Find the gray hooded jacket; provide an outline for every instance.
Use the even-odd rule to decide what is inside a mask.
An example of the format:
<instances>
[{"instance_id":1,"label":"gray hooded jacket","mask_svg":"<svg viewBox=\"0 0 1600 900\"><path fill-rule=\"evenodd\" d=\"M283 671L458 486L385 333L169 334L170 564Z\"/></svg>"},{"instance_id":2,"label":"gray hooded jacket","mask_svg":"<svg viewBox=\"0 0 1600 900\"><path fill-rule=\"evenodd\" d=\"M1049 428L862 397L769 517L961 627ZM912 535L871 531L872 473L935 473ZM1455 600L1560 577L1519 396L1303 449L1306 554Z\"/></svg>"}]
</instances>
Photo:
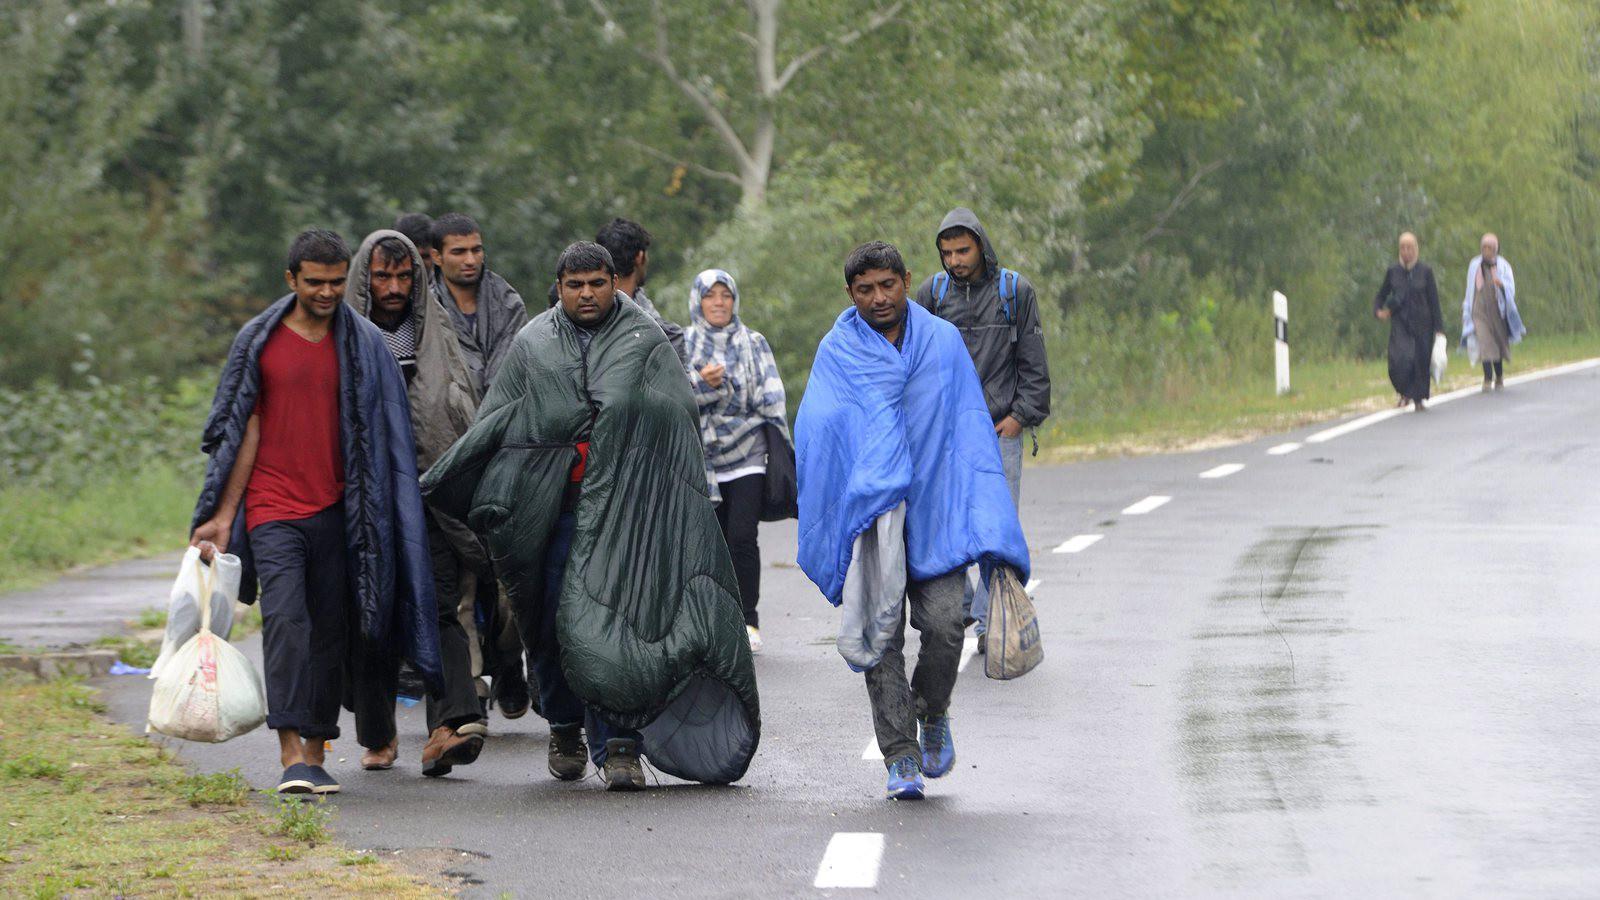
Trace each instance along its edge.
<instances>
[{"instance_id":1,"label":"gray hooded jacket","mask_svg":"<svg viewBox=\"0 0 1600 900\"><path fill-rule=\"evenodd\" d=\"M656 323L667 337L669 343L682 362L687 366L688 360L683 327L661 315L641 284L632 298Z\"/></svg>"},{"instance_id":2,"label":"gray hooded jacket","mask_svg":"<svg viewBox=\"0 0 1600 900\"><path fill-rule=\"evenodd\" d=\"M473 423L481 397L448 313L429 285L429 268L411 241L398 231L380 230L366 237L351 261L344 299L360 316L370 319L372 304L369 273L374 248L380 239L395 237L411 252L415 271L408 312L416 326L416 372L406 387L416 447L418 471L426 471ZM464 525L434 513L453 549L476 572L489 572L487 555L478 540Z\"/></svg>"},{"instance_id":3,"label":"gray hooded jacket","mask_svg":"<svg viewBox=\"0 0 1600 900\"><path fill-rule=\"evenodd\" d=\"M971 284L952 277L942 302L935 304L932 276L918 289L916 300L921 306L957 326L978 372L990 415L996 423L1009 414L1027 428L1041 424L1050 413L1050 385L1047 356L1034 288L1025 277L1018 276L1012 321L1008 321L1001 304L998 275L1001 267L991 241L979 219L969 208L954 208L940 224L937 234L955 226L964 228L976 234L984 259L984 273Z\"/></svg>"},{"instance_id":4,"label":"gray hooded jacket","mask_svg":"<svg viewBox=\"0 0 1600 900\"><path fill-rule=\"evenodd\" d=\"M466 363L477 385L477 394L483 395L494 378L515 336L529 320L526 305L518 293L502 277L485 268L477 289L477 303L476 322L471 324L457 306L442 275L435 269L431 289L449 315L459 339Z\"/></svg>"}]
</instances>

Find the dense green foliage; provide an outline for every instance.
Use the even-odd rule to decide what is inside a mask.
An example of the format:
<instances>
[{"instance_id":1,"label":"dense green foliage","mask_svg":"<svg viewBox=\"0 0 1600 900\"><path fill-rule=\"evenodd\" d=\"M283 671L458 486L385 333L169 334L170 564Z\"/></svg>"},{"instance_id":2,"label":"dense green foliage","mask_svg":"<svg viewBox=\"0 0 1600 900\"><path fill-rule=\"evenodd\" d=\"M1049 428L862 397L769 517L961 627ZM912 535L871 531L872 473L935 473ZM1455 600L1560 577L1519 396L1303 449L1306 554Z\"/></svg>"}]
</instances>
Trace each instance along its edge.
<instances>
[{"instance_id":1,"label":"dense green foliage","mask_svg":"<svg viewBox=\"0 0 1600 900\"><path fill-rule=\"evenodd\" d=\"M1591 38L1600 15L1586 0L986 0L981 15L961 0L747 0L396 0L332 4L303 0L44 0L0 10L0 384L17 389L179 376L220 358L234 327L282 290L282 251L296 230L319 223L357 238L403 211L468 211L484 224L492 266L537 299L557 249L617 214L639 219L657 235L652 292L668 314L683 321L685 284L700 267L725 266L741 278L747 321L770 336L797 397L816 342L842 304L840 262L853 243L879 236L900 242L919 278L934 268L933 229L948 206L970 204L988 223L1006 263L1030 275L1044 298L1061 416L1085 416L1200 390L1266 364L1264 312L1271 289L1289 294L1298 354L1326 357L1377 354L1383 337L1366 310L1400 229L1418 231L1453 323L1462 271L1481 231L1496 230L1517 270L1523 314L1536 334L1599 330L1600 255L1590 238L1600 224L1600 54Z\"/></svg>"}]
</instances>

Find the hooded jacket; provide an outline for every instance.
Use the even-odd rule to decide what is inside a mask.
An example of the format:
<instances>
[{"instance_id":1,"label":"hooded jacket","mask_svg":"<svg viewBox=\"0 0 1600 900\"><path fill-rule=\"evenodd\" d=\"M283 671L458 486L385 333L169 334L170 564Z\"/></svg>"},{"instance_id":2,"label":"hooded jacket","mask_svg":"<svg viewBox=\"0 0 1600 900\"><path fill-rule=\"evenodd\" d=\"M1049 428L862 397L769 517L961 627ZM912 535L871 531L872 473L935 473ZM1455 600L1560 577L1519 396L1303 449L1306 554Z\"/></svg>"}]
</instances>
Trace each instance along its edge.
<instances>
[{"instance_id":1,"label":"hooded jacket","mask_svg":"<svg viewBox=\"0 0 1600 900\"><path fill-rule=\"evenodd\" d=\"M372 300L369 274L374 247L383 238L397 238L411 253L415 270L407 313L416 325L416 373L406 386L419 471L425 471L470 427L482 396L471 373L446 309L429 286L429 270L416 247L399 231L380 230L368 236L352 258L344 299L362 318L371 319ZM437 522L461 560L477 574L488 575L491 571L485 549L464 524L440 515Z\"/></svg>"},{"instance_id":2,"label":"hooded jacket","mask_svg":"<svg viewBox=\"0 0 1600 900\"><path fill-rule=\"evenodd\" d=\"M610 315L585 336L559 307L540 314L519 334L471 429L422 478L431 507L466 522L487 541L502 582L520 609L544 602L545 554L563 507L579 440L590 442L576 503L574 533L556 612L561 666L576 695L617 725L642 731L645 755L661 770L689 780L727 784L743 776L759 740L760 721L755 676L732 566L707 490L695 405L683 368L658 326L633 302L620 294Z\"/></svg>"},{"instance_id":3,"label":"hooded jacket","mask_svg":"<svg viewBox=\"0 0 1600 900\"><path fill-rule=\"evenodd\" d=\"M442 688L435 594L404 377L378 328L347 303L337 306L329 339L335 340L340 372L340 440L345 482L343 499L347 566L362 639L368 646L408 658L433 689ZM208 457L201 491L192 517L191 530L214 517L226 482L234 466L261 387L260 356L268 339L297 301L293 294L280 299L241 328L228 353L203 433L201 449ZM245 522L246 504L241 502L234 522L229 550L240 557L243 573L241 600L251 604L256 596L256 574Z\"/></svg>"},{"instance_id":4,"label":"hooded jacket","mask_svg":"<svg viewBox=\"0 0 1600 900\"><path fill-rule=\"evenodd\" d=\"M476 385L476 394L483 395L496 375L516 335L528 321L527 307L518 293L502 277L485 268L477 288L477 309L475 323L459 310L441 273L434 272L432 290L449 316L460 343L464 359Z\"/></svg>"},{"instance_id":5,"label":"hooded jacket","mask_svg":"<svg viewBox=\"0 0 1600 900\"><path fill-rule=\"evenodd\" d=\"M934 238L937 252L937 235L953 227L963 227L976 235L984 260L984 272L972 284L951 277L942 303L935 300L932 276L921 285L915 298L921 306L957 327L977 370L988 410L995 423L1009 415L1026 427L1038 426L1049 416L1051 392L1047 356L1034 288L1025 277L1018 276L1013 314L1009 321L1002 307L999 282L1000 262L982 223L970 209L958 206L943 219Z\"/></svg>"},{"instance_id":6,"label":"hooded jacket","mask_svg":"<svg viewBox=\"0 0 1600 900\"><path fill-rule=\"evenodd\" d=\"M685 344L685 329L677 323L667 319L657 310L652 300L641 285L635 292L631 299L647 313L662 330L681 362L687 367L689 361Z\"/></svg>"}]
</instances>

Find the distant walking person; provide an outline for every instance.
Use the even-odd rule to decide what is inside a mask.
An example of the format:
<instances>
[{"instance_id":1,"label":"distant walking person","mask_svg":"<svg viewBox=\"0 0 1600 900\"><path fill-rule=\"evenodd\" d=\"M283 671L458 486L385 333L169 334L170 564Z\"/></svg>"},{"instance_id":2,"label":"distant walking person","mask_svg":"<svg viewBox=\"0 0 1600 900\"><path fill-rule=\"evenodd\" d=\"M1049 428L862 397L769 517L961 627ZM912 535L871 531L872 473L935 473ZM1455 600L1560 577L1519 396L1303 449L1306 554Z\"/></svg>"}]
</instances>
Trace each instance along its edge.
<instances>
[{"instance_id":1,"label":"distant walking person","mask_svg":"<svg viewBox=\"0 0 1600 900\"><path fill-rule=\"evenodd\" d=\"M608 250L614 260L618 290L638 304L644 311L662 330L676 354L687 365L683 327L662 316L645 290L649 267L649 251L653 236L639 224L625 218L615 218L598 231L594 241ZM551 301L552 306L559 302L554 292Z\"/></svg>"},{"instance_id":2,"label":"distant walking person","mask_svg":"<svg viewBox=\"0 0 1600 900\"><path fill-rule=\"evenodd\" d=\"M1050 413L1051 390L1047 357L1034 287L1026 278L999 265L998 256L981 222L969 208L954 208L941 223L936 240L943 270L924 281L915 298L921 306L957 327L976 368L989 414L992 418L1013 503L1019 506L1023 449L1021 433L1042 423ZM968 619L974 622L983 653L989 602L987 587L980 578L975 586L969 581L962 601Z\"/></svg>"},{"instance_id":3,"label":"distant walking person","mask_svg":"<svg viewBox=\"0 0 1600 900\"><path fill-rule=\"evenodd\" d=\"M449 315L479 396L485 395L520 329L528 322L527 307L517 291L489 268L481 228L471 217L458 213L448 213L435 220L431 229L432 261L436 269L431 287ZM510 611L494 575L468 571L475 584L472 602L460 605L462 620L478 651L474 672L492 677L493 701L507 719L519 718L527 712L531 703L529 682L523 667L523 652Z\"/></svg>"},{"instance_id":4,"label":"distant walking person","mask_svg":"<svg viewBox=\"0 0 1600 900\"><path fill-rule=\"evenodd\" d=\"M1399 261L1390 267L1374 301L1374 316L1389 322L1388 365L1390 381L1399 395L1401 407L1410 401L1418 412L1425 410L1425 402L1430 396L1432 350L1436 336L1443 337L1444 329L1436 282L1430 267L1419 261L1419 244L1414 234L1407 232L1399 237Z\"/></svg>"},{"instance_id":5,"label":"distant walking person","mask_svg":"<svg viewBox=\"0 0 1600 900\"><path fill-rule=\"evenodd\" d=\"M864 672L877 741L887 768L886 797L913 800L923 796L924 780L948 775L956 761L949 707L962 653L962 588L968 566L979 565L986 577L995 565L1012 565L1026 581L1029 558L976 371L956 329L908 300L908 271L898 249L881 241L856 247L844 265L846 291L851 303L820 343L796 423L797 466L799 473L799 564L830 602L844 609L837 647L851 669ZM908 683L904 647L907 614L920 636L916 669Z\"/></svg>"},{"instance_id":6,"label":"distant walking person","mask_svg":"<svg viewBox=\"0 0 1600 900\"><path fill-rule=\"evenodd\" d=\"M762 648L757 608L760 584L760 556L757 533L764 499L769 437L789 441L785 392L771 347L763 335L747 327L741 319L738 287L730 274L717 268L700 272L691 287L689 308L692 325L684 333L713 500L720 497L716 512L733 561L752 653Z\"/></svg>"},{"instance_id":7,"label":"distant walking person","mask_svg":"<svg viewBox=\"0 0 1600 900\"><path fill-rule=\"evenodd\" d=\"M1483 236L1480 246L1481 254L1469 263L1462 315L1463 326L1462 345L1472 360L1482 364L1484 376L1482 391L1503 389L1503 363L1510 358L1510 347L1521 340L1526 332L1515 302L1515 285L1512 267L1499 253L1498 237L1491 232Z\"/></svg>"},{"instance_id":8,"label":"distant walking person","mask_svg":"<svg viewBox=\"0 0 1600 900\"><path fill-rule=\"evenodd\" d=\"M279 793L337 793L339 785L324 768L324 742L338 737L343 676L354 642L406 656L435 692L444 691L434 590L405 379L379 328L343 301L352 253L337 233L310 229L291 245L285 277L292 292L244 325L230 348L203 433L202 449L209 457L193 520L191 542L238 554L244 567L243 597L252 600L259 578L268 727L278 732L283 770Z\"/></svg>"}]
</instances>

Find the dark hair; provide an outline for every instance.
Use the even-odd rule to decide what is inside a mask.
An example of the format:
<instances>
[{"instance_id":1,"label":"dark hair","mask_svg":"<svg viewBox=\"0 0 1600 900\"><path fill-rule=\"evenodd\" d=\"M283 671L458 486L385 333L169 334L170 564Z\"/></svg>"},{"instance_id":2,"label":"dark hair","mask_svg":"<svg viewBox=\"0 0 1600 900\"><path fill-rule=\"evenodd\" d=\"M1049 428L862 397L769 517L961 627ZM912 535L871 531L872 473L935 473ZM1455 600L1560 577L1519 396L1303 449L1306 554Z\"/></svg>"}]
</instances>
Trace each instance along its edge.
<instances>
[{"instance_id":1,"label":"dark hair","mask_svg":"<svg viewBox=\"0 0 1600 900\"><path fill-rule=\"evenodd\" d=\"M435 221L429 216L423 213L415 212L398 215L393 225L393 229L402 233L420 250L433 245L432 230Z\"/></svg>"},{"instance_id":2,"label":"dark hair","mask_svg":"<svg viewBox=\"0 0 1600 900\"><path fill-rule=\"evenodd\" d=\"M870 270L877 269L887 269L904 277L909 274L901 255L897 248L891 244L881 241L872 241L859 246L850 253L845 263L845 281L848 288L853 282L854 278Z\"/></svg>"},{"instance_id":3,"label":"dark hair","mask_svg":"<svg viewBox=\"0 0 1600 900\"><path fill-rule=\"evenodd\" d=\"M652 240L650 233L636 222L618 217L599 229L594 240L611 254L617 275L626 277L634 272L637 255L648 250Z\"/></svg>"},{"instance_id":4,"label":"dark hair","mask_svg":"<svg viewBox=\"0 0 1600 900\"><path fill-rule=\"evenodd\" d=\"M443 239L447 236L462 236L482 233L477 222L464 214L452 212L444 215L434 221L429 233L431 246L435 249L443 250Z\"/></svg>"},{"instance_id":5,"label":"dark hair","mask_svg":"<svg viewBox=\"0 0 1600 900\"><path fill-rule=\"evenodd\" d=\"M616 268L611 254L602 246L596 243L585 241L579 241L571 244L561 252L557 262L555 276L558 281L568 272L583 272L603 270L610 275L616 275Z\"/></svg>"},{"instance_id":6,"label":"dark hair","mask_svg":"<svg viewBox=\"0 0 1600 900\"><path fill-rule=\"evenodd\" d=\"M402 241L398 238L391 236L379 239L374 245L374 252L380 252L389 263L397 263L403 261L412 262L412 256Z\"/></svg>"},{"instance_id":7,"label":"dark hair","mask_svg":"<svg viewBox=\"0 0 1600 900\"><path fill-rule=\"evenodd\" d=\"M975 242L981 246L981 241L976 233L971 229L965 226L957 225L940 231L937 237L938 241L951 240L963 236L970 236Z\"/></svg>"},{"instance_id":8,"label":"dark hair","mask_svg":"<svg viewBox=\"0 0 1600 900\"><path fill-rule=\"evenodd\" d=\"M301 232L291 244L288 255L287 270L294 275L298 275L304 262L313 262L330 265L349 262L352 256L350 249L342 237L331 230L313 228Z\"/></svg>"}]
</instances>

